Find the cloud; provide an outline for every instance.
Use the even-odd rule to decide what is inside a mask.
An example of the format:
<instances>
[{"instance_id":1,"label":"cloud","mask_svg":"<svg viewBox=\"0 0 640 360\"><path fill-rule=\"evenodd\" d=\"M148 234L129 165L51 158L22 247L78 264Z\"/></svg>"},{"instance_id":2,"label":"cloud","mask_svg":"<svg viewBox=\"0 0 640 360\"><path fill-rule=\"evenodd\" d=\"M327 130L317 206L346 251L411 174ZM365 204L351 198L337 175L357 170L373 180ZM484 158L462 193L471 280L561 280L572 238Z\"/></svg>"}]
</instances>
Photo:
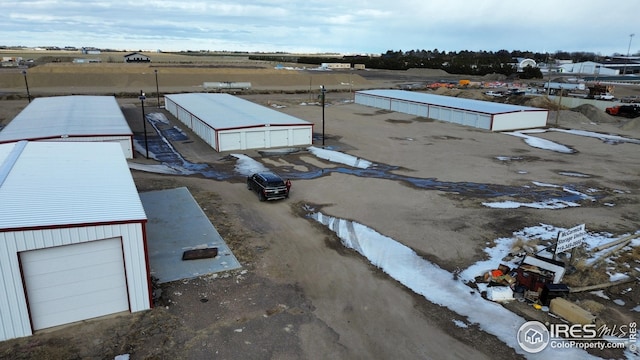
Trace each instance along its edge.
<instances>
[{"instance_id":1,"label":"cloud","mask_svg":"<svg viewBox=\"0 0 640 360\"><path fill-rule=\"evenodd\" d=\"M634 12L623 10L629 5L623 0L603 1L583 0L522 2L449 0L445 2L398 0L390 2L320 0L294 1L290 0L214 1L197 0L188 2L156 0L122 1L66 1L38 0L40 1L0 2L0 32L9 45L42 46L91 46L127 49L200 50L315 52L381 53L391 50L436 49L448 51L471 50L528 50L541 52L570 51L586 51L605 54L625 53L635 23Z\"/></svg>"}]
</instances>

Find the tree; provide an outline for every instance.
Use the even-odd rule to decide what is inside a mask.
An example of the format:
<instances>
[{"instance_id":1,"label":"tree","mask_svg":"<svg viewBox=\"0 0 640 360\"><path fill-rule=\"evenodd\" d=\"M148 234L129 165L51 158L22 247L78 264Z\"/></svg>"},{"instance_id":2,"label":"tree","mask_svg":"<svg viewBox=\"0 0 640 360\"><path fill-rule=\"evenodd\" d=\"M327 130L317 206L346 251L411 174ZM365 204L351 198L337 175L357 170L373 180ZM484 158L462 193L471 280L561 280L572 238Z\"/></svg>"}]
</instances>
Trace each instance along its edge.
<instances>
[{"instance_id":1,"label":"tree","mask_svg":"<svg viewBox=\"0 0 640 360\"><path fill-rule=\"evenodd\" d=\"M523 72L519 75L520 79L539 79L544 78L540 69L536 67L532 67L531 65L527 65L523 70Z\"/></svg>"}]
</instances>

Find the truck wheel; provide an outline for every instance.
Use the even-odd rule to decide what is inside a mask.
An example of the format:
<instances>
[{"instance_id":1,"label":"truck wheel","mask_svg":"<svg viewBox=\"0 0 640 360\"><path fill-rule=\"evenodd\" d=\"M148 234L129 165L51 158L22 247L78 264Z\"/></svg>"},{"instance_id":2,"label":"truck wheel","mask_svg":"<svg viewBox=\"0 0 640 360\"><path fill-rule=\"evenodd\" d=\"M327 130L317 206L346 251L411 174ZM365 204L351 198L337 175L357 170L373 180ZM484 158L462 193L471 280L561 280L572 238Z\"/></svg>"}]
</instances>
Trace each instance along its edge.
<instances>
[{"instance_id":1,"label":"truck wheel","mask_svg":"<svg viewBox=\"0 0 640 360\"><path fill-rule=\"evenodd\" d=\"M261 201L265 201L266 199L265 195L261 192L259 194L259 200Z\"/></svg>"},{"instance_id":2,"label":"truck wheel","mask_svg":"<svg viewBox=\"0 0 640 360\"><path fill-rule=\"evenodd\" d=\"M252 190L251 184L248 182L247 183L247 188L248 190Z\"/></svg>"}]
</instances>

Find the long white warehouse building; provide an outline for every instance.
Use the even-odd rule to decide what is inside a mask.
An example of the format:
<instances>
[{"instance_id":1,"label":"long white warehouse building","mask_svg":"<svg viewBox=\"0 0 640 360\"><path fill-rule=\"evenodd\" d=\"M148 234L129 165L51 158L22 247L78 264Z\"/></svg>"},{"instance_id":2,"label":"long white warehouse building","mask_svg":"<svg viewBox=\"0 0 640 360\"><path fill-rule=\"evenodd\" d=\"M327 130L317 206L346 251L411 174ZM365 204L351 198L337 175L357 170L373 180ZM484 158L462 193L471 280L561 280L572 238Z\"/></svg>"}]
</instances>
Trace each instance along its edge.
<instances>
[{"instance_id":1,"label":"long white warehouse building","mask_svg":"<svg viewBox=\"0 0 640 360\"><path fill-rule=\"evenodd\" d=\"M36 98L24 109L4 128L0 130L0 144L25 140L33 141L84 142L116 142L120 144L126 158L133 159L133 133L114 96L98 96L74 95L67 96Z\"/></svg>"},{"instance_id":2,"label":"long white warehouse building","mask_svg":"<svg viewBox=\"0 0 640 360\"><path fill-rule=\"evenodd\" d=\"M313 124L306 121L251 102L229 94L213 93L186 93L165 95L165 105L166 109L218 152L228 151L310 145L312 142Z\"/></svg>"},{"instance_id":3,"label":"long white warehouse building","mask_svg":"<svg viewBox=\"0 0 640 360\"><path fill-rule=\"evenodd\" d=\"M32 335L34 331L125 311L136 312L152 308L151 286L145 231L147 218L125 158L118 143L72 142L36 142L21 141L0 145L0 249L0 341Z\"/></svg>"},{"instance_id":4,"label":"long white warehouse building","mask_svg":"<svg viewBox=\"0 0 640 360\"><path fill-rule=\"evenodd\" d=\"M505 131L545 127L547 122L548 110L544 109L477 100L398 90L368 90L355 92L355 103L387 110L400 112L433 119L494 131Z\"/></svg>"}]
</instances>

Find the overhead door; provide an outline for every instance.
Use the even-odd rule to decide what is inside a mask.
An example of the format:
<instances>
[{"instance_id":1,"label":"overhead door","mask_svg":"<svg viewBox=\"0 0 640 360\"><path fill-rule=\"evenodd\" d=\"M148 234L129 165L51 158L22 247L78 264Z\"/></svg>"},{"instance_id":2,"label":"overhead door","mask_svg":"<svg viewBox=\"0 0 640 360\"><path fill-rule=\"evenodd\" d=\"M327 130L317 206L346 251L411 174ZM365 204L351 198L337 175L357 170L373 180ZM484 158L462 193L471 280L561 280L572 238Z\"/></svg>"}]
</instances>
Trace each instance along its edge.
<instances>
[{"instance_id":1,"label":"overhead door","mask_svg":"<svg viewBox=\"0 0 640 360\"><path fill-rule=\"evenodd\" d=\"M219 152L238 150L242 149L242 145L241 138L242 132L238 131L233 132L225 132L219 134Z\"/></svg>"},{"instance_id":2,"label":"overhead door","mask_svg":"<svg viewBox=\"0 0 640 360\"><path fill-rule=\"evenodd\" d=\"M266 133L262 130L260 131L246 131L246 149L261 149L266 147L265 139Z\"/></svg>"},{"instance_id":3,"label":"overhead door","mask_svg":"<svg viewBox=\"0 0 640 360\"><path fill-rule=\"evenodd\" d=\"M288 137L288 133L289 133L288 129L283 129L285 130L273 130L269 131L270 142L270 146L268 146L272 148L275 147L280 147L289 146Z\"/></svg>"},{"instance_id":4,"label":"overhead door","mask_svg":"<svg viewBox=\"0 0 640 360\"><path fill-rule=\"evenodd\" d=\"M120 238L102 240L23 252L20 256L33 328L36 330L124 311L129 309L122 249Z\"/></svg>"}]
</instances>

